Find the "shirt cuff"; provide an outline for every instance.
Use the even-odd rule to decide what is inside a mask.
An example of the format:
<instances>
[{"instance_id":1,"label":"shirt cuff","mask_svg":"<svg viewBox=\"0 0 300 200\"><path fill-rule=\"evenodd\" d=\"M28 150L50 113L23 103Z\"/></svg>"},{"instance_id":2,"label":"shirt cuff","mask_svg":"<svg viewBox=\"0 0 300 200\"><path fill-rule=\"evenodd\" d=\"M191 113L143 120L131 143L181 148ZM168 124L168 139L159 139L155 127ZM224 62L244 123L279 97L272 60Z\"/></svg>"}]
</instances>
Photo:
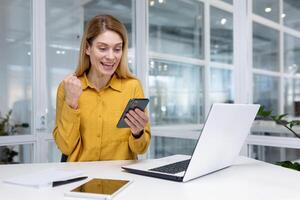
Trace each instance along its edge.
<instances>
[{"instance_id":1,"label":"shirt cuff","mask_svg":"<svg viewBox=\"0 0 300 200\"><path fill-rule=\"evenodd\" d=\"M144 129L141 131L139 131L141 132L137 135L132 134L132 135L135 139L139 139L144 133Z\"/></svg>"},{"instance_id":2,"label":"shirt cuff","mask_svg":"<svg viewBox=\"0 0 300 200\"><path fill-rule=\"evenodd\" d=\"M130 138L134 143L138 144L137 143L143 142L141 141L145 140L145 134L146 136L144 129L141 134L137 136L134 136L132 133L130 137L132 138Z\"/></svg>"},{"instance_id":3,"label":"shirt cuff","mask_svg":"<svg viewBox=\"0 0 300 200\"><path fill-rule=\"evenodd\" d=\"M72 122L76 121L79 117L80 115L80 111L81 110L77 109L76 110L72 108L65 102L64 102L62 110L62 115L61 117L63 121Z\"/></svg>"}]
</instances>

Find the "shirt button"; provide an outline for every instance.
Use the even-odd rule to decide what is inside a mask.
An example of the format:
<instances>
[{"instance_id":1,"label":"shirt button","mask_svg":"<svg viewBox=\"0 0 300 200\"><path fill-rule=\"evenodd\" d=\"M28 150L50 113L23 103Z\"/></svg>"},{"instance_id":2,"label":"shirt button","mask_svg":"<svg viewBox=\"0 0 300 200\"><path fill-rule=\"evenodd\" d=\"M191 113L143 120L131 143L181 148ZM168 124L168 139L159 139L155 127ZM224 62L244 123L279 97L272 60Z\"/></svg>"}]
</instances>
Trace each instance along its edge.
<instances>
[{"instance_id":1,"label":"shirt button","mask_svg":"<svg viewBox=\"0 0 300 200\"><path fill-rule=\"evenodd\" d=\"M98 139L100 136L100 134L97 134Z\"/></svg>"}]
</instances>

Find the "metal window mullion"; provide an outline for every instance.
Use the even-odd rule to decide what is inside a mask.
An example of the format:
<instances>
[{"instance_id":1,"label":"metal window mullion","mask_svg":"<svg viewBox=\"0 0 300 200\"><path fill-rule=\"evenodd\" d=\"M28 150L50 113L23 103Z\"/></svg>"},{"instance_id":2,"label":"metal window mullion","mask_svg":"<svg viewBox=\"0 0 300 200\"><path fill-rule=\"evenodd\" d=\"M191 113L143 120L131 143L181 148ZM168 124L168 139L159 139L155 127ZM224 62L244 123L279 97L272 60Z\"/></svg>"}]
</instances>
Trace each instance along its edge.
<instances>
[{"instance_id":1,"label":"metal window mullion","mask_svg":"<svg viewBox=\"0 0 300 200\"><path fill-rule=\"evenodd\" d=\"M248 0L246 3L246 9L247 15L244 23L245 23L248 29L247 39L246 37L246 39L248 44L246 44L247 52L246 59L247 64L248 62L248 69L247 74L248 80L247 84L248 92L248 103L253 103L253 94L254 94L253 90L254 86L253 71L253 29L252 10L252 0ZM241 154L249 156L251 155L251 149L249 148L247 140L246 141L242 149L242 150ZM248 134L248 136L247 139L249 136Z\"/></svg>"},{"instance_id":2,"label":"metal window mullion","mask_svg":"<svg viewBox=\"0 0 300 200\"><path fill-rule=\"evenodd\" d=\"M210 5L212 5L214 7L228 12L233 13L234 7L233 9L234 5L233 7L232 5L225 2L223 2L219 0L209 0Z\"/></svg>"},{"instance_id":3,"label":"metal window mullion","mask_svg":"<svg viewBox=\"0 0 300 200\"><path fill-rule=\"evenodd\" d=\"M252 71L253 73L258 74L270 76L278 77L282 74L280 72L272 71L270 71L262 69L253 68Z\"/></svg>"},{"instance_id":4,"label":"metal window mullion","mask_svg":"<svg viewBox=\"0 0 300 200\"><path fill-rule=\"evenodd\" d=\"M235 103L251 103L253 98L249 98L252 93L252 83L251 85L252 79L251 73L252 63L252 46L251 17L250 19L251 13L251 8L249 8L249 1L234 0L233 5L233 33L234 53L233 51L234 68L233 72L235 93L235 97L234 99ZM241 150L240 154L246 156L248 155L248 149L246 143Z\"/></svg>"},{"instance_id":5,"label":"metal window mullion","mask_svg":"<svg viewBox=\"0 0 300 200\"><path fill-rule=\"evenodd\" d=\"M288 27L284 27L284 26L285 25L281 25L283 26L283 28L282 28L284 32L289 34L290 35L295 37L300 38L300 31L295 30Z\"/></svg>"},{"instance_id":6,"label":"metal window mullion","mask_svg":"<svg viewBox=\"0 0 300 200\"><path fill-rule=\"evenodd\" d=\"M249 54L247 52L252 50L244 47L249 47L248 44L250 40L251 35L248 30L249 23L248 19L247 1L243 1L235 0L234 3L234 23L233 30L239 30L233 32L234 38L233 36L234 42L234 74L235 92L236 90L235 99L235 103L249 103L249 90L252 89L248 87L250 82L249 75L251 70L251 66L249 63L247 58Z\"/></svg>"},{"instance_id":7,"label":"metal window mullion","mask_svg":"<svg viewBox=\"0 0 300 200\"><path fill-rule=\"evenodd\" d=\"M268 26L267 27L272 29L279 30L281 28L279 24L278 23L268 19L262 17L258 15L252 13L252 18L253 22L258 23L264 26Z\"/></svg>"},{"instance_id":8,"label":"metal window mullion","mask_svg":"<svg viewBox=\"0 0 300 200\"><path fill-rule=\"evenodd\" d=\"M158 59L167 61L183 63L195 65L204 65L206 61L202 60L188 57L180 56L169 54L154 52L149 52L149 57L154 59Z\"/></svg>"},{"instance_id":9,"label":"metal window mullion","mask_svg":"<svg viewBox=\"0 0 300 200\"><path fill-rule=\"evenodd\" d=\"M209 98L210 92L210 67L210 16L210 6L209 1L205 1L204 4L204 49L204 64L205 62L204 69L204 115L207 116L209 112L210 108L210 96Z\"/></svg>"},{"instance_id":10,"label":"metal window mullion","mask_svg":"<svg viewBox=\"0 0 300 200\"><path fill-rule=\"evenodd\" d=\"M214 68L225 69L233 70L235 68L234 65L235 64L231 64L216 62L210 62L210 66Z\"/></svg>"},{"instance_id":11,"label":"metal window mullion","mask_svg":"<svg viewBox=\"0 0 300 200\"><path fill-rule=\"evenodd\" d=\"M46 155L41 155L43 146L38 135L41 132L46 131L46 125L47 103L46 70L46 29L45 31L46 23L45 17L46 13L46 9L45 7L46 3L45 0L32 0L33 20L33 24L32 29L33 33L32 46L33 80L33 104L32 113L33 121L32 130L35 137L36 143L34 147L34 162L41 162L43 157Z\"/></svg>"},{"instance_id":12,"label":"metal window mullion","mask_svg":"<svg viewBox=\"0 0 300 200\"><path fill-rule=\"evenodd\" d=\"M136 32L135 37L136 35L135 42L135 55L136 73L143 86L144 90L144 93L146 97L150 97L149 88L149 81L148 56L148 46L149 42L148 35L149 28L148 19L148 1L146 0L135 0L135 9L133 10L135 13L134 24L135 22L135 30L132 30ZM150 149L148 153L145 155L139 156L139 159L142 159L149 158L152 150Z\"/></svg>"},{"instance_id":13,"label":"metal window mullion","mask_svg":"<svg viewBox=\"0 0 300 200\"><path fill-rule=\"evenodd\" d=\"M253 103L253 91L254 85L253 80L253 75L252 71L253 67L253 32L252 13L252 0L248 0L247 3L247 22L244 22L248 24L248 45L247 43L248 48L247 57L247 61L249 69L248 74L248 92L249 103Z\"/></svg>"},{"instance_id":14,"label":"metal window mullion","mask_svg":"<svg viewBox=\"0 0 300 200\"><path fill-rule=\"evenodd\" d=\"M11 136L1 136L0 145L1 146L17 145L28 144L34 144L36 141L36 137L33 135L15 135Z\"/></svg>"},{"instance_id":15,"label":"metal window mullion","mask_svg":"<svg viewBox=\"0 0 300 200\"><path fill-rule=\"evenodd\" d=\"M300 140L297 138L289 137L271 136L265 136L253 135L249 135L247 139L247 144L250 145L269 146L277 147L288 148L300 149Z\"/></svg>"},{"instance_id":16,"label":"metal window mullion","mask_svg":"<svg viewBox=\"0 0 300 200\"><path fill-rule=\"evenodd\" d=\"M284 103L285 105L284 96L284 57L284 40L283 23L283 19L281 16L283 12L283 1L281 0L279 2L279 22L280 26L279 39L279 65L280 73L279 90L279 109L278 107L279 113L284 113Z\"/></svg>"},{"instance_id":17,"label":"metal window mullion","mask_svg":"<svg viewBox=\"0 0 300 200\"><path fill-rule=\"evenodd\" d=\"M149 92L148 75L149 74L148 69L148 40L149 42L148 35L149 26L148 21L148 1L144 0L140 1L141 0L136 0L135 5L135 20L136 34L136 42L135 59L137 76L141 81L144 88L145 97L146 96L150 96Z\"/></svg>"}]
</instances>

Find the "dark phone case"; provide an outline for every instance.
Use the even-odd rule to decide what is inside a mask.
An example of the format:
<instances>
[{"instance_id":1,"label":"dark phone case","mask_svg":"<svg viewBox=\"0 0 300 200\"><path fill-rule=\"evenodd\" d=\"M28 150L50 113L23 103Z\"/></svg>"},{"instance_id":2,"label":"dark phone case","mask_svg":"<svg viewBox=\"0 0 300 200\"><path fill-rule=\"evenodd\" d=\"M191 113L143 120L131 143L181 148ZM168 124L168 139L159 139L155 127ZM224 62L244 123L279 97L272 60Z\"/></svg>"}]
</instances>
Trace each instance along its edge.
<instances>
[{"instance_id":1,"label":"dark phone case","mask_svg":"<svg viewBox=\"0 0 300 200\"><path fill-rule=\"evenodd\" d=\"M129 127L126 123L124 119L125 118L128 111L133 109L138 108L143 111L146 107L149 101L149 99L145 98L133 98L135 99L130 99L125 109L122 114L120 119L117 125L118 128L127 128Z\"/></svg>"}]
</instances>

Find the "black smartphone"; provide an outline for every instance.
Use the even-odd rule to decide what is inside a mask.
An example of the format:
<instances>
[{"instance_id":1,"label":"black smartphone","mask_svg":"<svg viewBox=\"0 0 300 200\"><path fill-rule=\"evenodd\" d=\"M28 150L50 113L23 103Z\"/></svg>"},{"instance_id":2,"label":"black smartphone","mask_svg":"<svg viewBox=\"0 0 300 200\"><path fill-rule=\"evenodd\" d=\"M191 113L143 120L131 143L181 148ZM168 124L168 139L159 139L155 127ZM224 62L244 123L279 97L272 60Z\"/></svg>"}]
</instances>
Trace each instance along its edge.
<instances>
[{"instance_id":1,"label":"black smartphone","mask_svg":"<svg viewBox=\"0 0 300 200\"><path fill-rule=\"evenodd\" d=\"M149 102L149 99L147 98L132 98L134 99L130 99L120 118L119 122L117 123L117 127L120 128L127 128L129 127L126 123L124 119L125 119L126 115L130 110L135 110L133 109L138 108L142 111L144 111L146 107Z\"/></svg>"}]
</instances>

